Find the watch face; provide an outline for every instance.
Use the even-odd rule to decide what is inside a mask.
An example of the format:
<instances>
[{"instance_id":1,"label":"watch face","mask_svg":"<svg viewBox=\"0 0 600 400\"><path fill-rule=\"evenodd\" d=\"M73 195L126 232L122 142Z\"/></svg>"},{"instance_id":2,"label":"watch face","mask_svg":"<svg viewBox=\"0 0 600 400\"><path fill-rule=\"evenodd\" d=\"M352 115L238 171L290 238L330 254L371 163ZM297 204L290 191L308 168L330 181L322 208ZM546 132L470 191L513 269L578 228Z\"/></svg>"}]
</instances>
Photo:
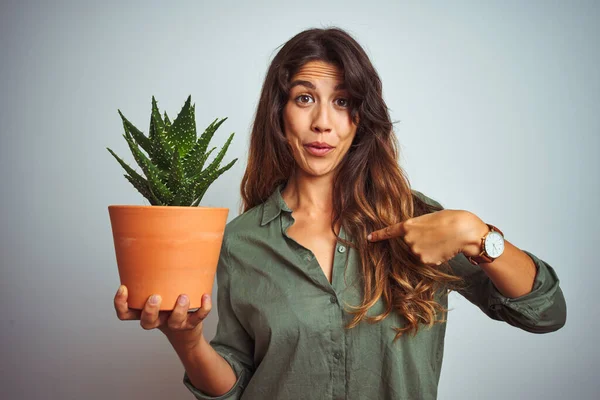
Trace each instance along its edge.
<instances>
[{"instance_id":1,"label":"watch face","mask_svg":"<svg viewBox=\"0 0 600 400\"><path fill-rule=\"evenodd\" d=\"M488 255L493 258L496 258L500 256L504 250L504 239L502 235L496 231L492 231L487 235L485 242L485 249Z\"/></svg>"}]
</instances>

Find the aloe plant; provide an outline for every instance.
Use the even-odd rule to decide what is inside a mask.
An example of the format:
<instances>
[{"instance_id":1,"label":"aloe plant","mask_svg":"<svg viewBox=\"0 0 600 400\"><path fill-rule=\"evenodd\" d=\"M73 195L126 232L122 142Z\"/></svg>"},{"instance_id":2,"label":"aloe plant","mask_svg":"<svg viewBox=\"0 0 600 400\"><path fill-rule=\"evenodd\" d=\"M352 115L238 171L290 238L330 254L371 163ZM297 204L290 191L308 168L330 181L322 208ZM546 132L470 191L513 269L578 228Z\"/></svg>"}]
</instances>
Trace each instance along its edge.
<instances>
[{"instance_id":1,"label":"aloe plant","mask_svg":"<svg viewBox=\"0 0 600 400\"><path fill-rule=\"evenodd\" d=\"M139 174L107 147L107 149L127 172L124 176L152 205L169 206L198 206L208 187L222 174L231 168L237 160L237 158L221 168L220 164L235 134L231 134L220 151L208 166L204 168L207 159L216 148L214 147L207 151L209 143L216 131L227 118L215 119L198 138L196 134L195 111L195 104L191 104L191 94L172 124L165 110L163 120L153 95L152 100L152 110L150 120L149 134L147 137L138 129L118 110L125 132L124 136L136 161L146 177Z\"/></svg>"}]
</instances>

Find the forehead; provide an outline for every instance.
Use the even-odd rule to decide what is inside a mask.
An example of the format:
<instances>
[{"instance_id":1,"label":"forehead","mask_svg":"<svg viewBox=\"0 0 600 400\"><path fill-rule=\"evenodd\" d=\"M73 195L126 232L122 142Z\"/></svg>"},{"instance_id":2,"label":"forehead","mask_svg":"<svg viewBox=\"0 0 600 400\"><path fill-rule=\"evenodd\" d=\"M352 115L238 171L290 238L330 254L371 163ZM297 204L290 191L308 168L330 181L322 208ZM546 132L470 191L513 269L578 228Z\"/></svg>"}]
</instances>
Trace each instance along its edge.
<instances>
[{"instance_id":1,"label":"forehead","mask_svg":"<svg viewBox=\"0 0 600 400\"><path fill-rule=\"evenodd\" d=\"M321 61L309 61L302 66L291 79L291 81L299 79L310 80L327 79L331 79L337 82L343 82L344 78L343 71L335 65Z\"/></svg>"}]
</instances>

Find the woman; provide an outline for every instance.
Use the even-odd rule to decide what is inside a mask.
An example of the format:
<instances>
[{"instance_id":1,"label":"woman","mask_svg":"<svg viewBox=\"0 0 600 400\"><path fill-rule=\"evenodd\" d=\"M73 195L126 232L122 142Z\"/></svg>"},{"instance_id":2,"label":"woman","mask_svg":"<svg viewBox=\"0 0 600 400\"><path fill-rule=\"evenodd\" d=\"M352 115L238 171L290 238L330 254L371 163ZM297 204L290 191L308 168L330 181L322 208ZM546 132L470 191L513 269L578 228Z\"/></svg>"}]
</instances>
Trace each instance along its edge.
<instances>
[{"instance_id":1,"label":"woman","mask_svg":"<svg viewBox=\"0 0 600 400\"><path fill-rule=\"evenodd\" d=\"M189 315L186 297L171 313L158 312L158 303L149 302L141 313L126 308L127 288L115 296L116 311L120 319L139 319L145 329L157 328L164 332L185 366L184 383L198 399L435 399L443 355L448 292L455 289L489 316L534 333L555 331L565 324L566 306L555 271L545 262L505 241L500 231L466 210L444 210L439 203L412 189L397 161L396 140L376 71L361 46L342 29L308 29L289 40L272 61L264 83L252 131L247 168L242 181L243 213L227 225L217 272L219 318L216 336L209 344L202 335L202 322L213 306L208 298L199 310Z\"/></svg>"}]
</instances>

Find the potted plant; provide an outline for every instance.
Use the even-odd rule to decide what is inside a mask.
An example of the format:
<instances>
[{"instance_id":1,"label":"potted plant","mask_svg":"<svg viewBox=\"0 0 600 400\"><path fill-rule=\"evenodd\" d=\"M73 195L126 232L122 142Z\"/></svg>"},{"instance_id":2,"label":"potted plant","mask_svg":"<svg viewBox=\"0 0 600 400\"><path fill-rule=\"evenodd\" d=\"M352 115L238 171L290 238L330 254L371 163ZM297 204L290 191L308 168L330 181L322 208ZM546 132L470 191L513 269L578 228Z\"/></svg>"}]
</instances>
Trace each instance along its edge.
<instances>
[{"instance_id":1,"label":"potted plant","mask_svg":"<svg viewBox=\"0 0 600 400\"><path fill-rule=\"evenodd\" d=\"M205 130L200 137L196 138L195 107L191 102L191 94L172 124L166 112L162 118L153 95L149 132L147 137L138 129L118 110L125 132L123 136L127 142L135 160L146 177L139 174L107 147L109 151L126 171L125 178L149 201L151 205L108 205L116 256L121 284L128 286L128 307L141 310L149 296L155 293L162 296L161 310L172 310L179 295L184 293L189 296L190 308L200 308L202 293L211 293L228 215L228 208L203 207L199 205L209 186L222 174L233 166L237 158L221 168L220 164L233 138L233 132L216 157L204 168L208 158L215 148L208 149L209 143L215 132L227 118L215 119Z\"/></svg>"}]
</instances>

